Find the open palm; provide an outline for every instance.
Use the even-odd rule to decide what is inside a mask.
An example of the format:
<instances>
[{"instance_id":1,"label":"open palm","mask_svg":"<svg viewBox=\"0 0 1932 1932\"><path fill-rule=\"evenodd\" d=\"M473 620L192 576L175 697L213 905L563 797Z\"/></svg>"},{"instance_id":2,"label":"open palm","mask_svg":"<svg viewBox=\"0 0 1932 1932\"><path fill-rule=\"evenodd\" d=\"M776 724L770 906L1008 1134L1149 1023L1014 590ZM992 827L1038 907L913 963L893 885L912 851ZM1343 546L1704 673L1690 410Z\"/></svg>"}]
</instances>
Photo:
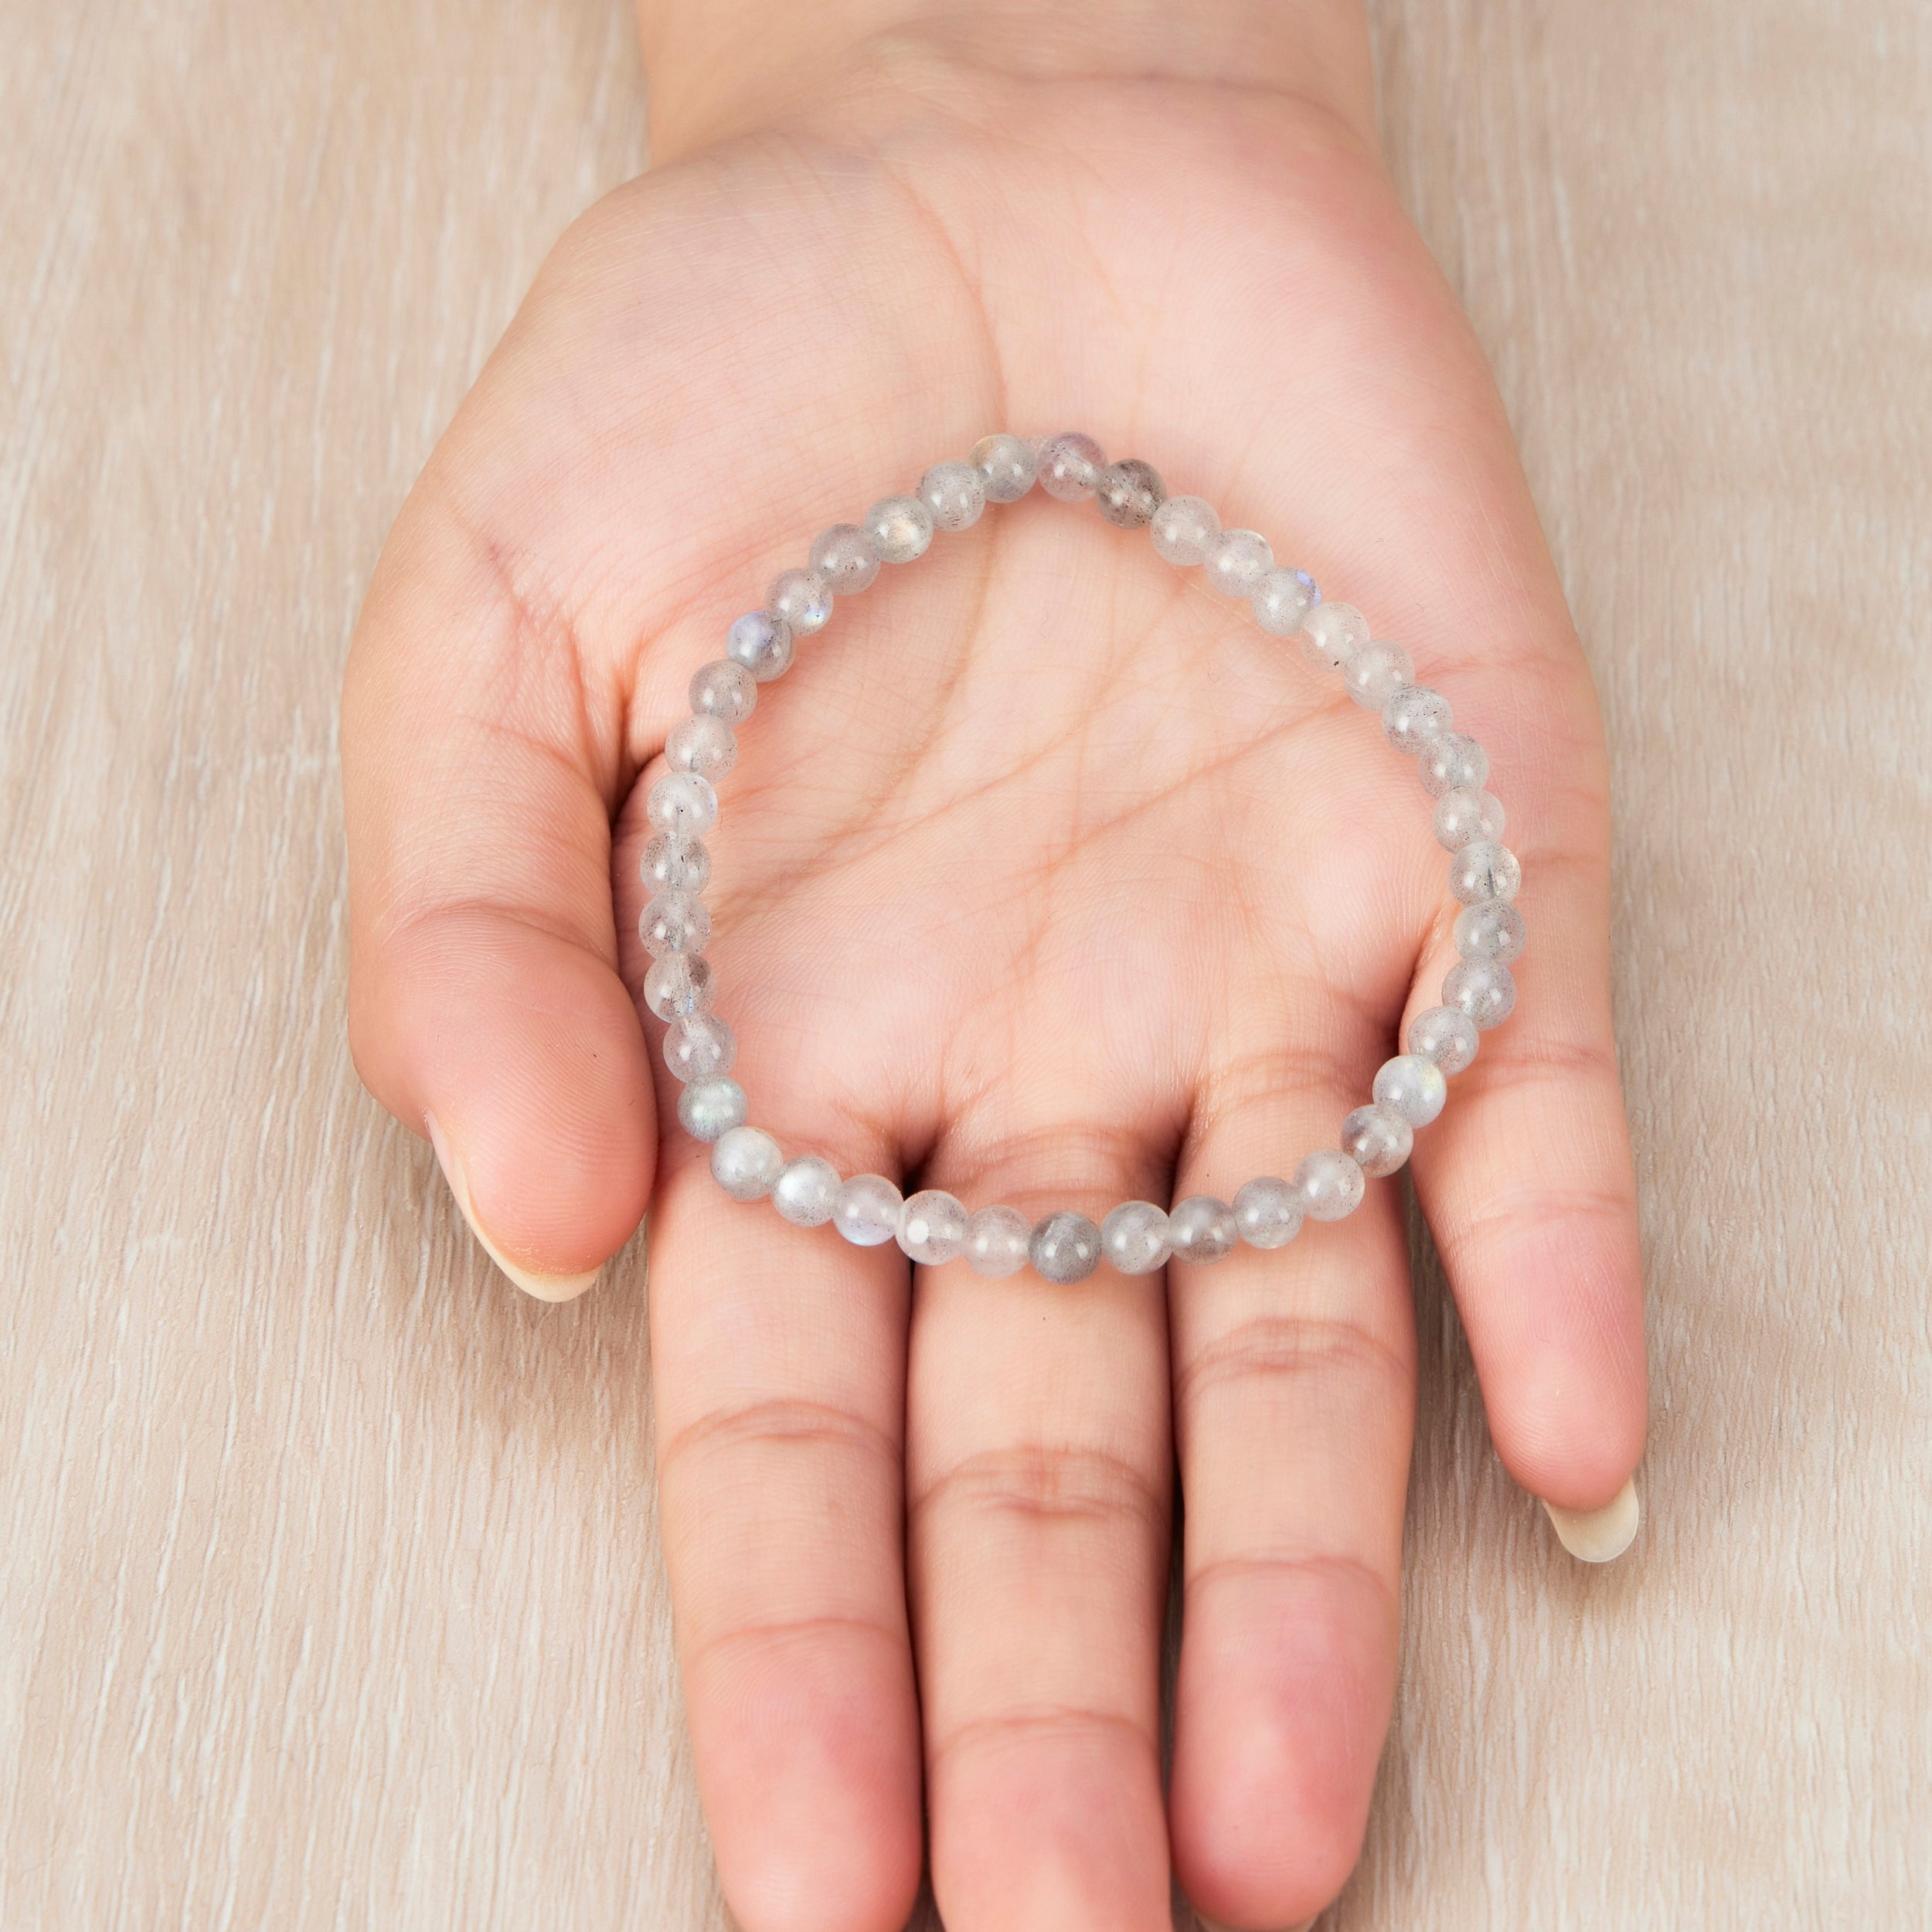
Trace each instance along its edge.
<instances>
[{"instance_id":1,"label":"open palm","mask_svg":"<svg viewBox=\"0 0 1932 1932\"><path fill-rule=\"evenodd\" d=\"M1354 1862L1393 1691L1414 1350L1397 1184L1281 1250L1061 1288L855 1248L719 1194L638 1011L643 794L692 672L812 536L992 430L1082 428L1210 501L1401 640L1489 750L1526 875L1520 1006L1416 1145L1414 1181L1464 1312L1502 1457L1536 1495L1587 1509L1617 1493L1641 1451L1645 1408L1634 1216L1607 1001L1607 786L1594 702L1487 372L1369 148L1331 117L1248 90L1015 80L978 73L699 155L611 196L566 237L398 522L356 641L343 730L354 872L354 1042L372 1090L437 1144L476 1225L519 1274L562 1294L626 1240L647 1205L662 1517L697 1763L726 1893L750 1929L897 1925L919 1877L923 1790L939 1906L954 1929L1165 1926L1170 1857L1201 1910L1232 1925L1283 1926L1324 1904ZM1138 538L1035 492L840 604L743 726L714 850L713 962L755 1120L792 1151L1039 1213L1233 1189L1325 1145L1455 956L1426 798L1339 685ZM1158 1665L1178 1458L1186 1582L1170 1788L1162 1791Z\"/></svg>"}]
</instances>

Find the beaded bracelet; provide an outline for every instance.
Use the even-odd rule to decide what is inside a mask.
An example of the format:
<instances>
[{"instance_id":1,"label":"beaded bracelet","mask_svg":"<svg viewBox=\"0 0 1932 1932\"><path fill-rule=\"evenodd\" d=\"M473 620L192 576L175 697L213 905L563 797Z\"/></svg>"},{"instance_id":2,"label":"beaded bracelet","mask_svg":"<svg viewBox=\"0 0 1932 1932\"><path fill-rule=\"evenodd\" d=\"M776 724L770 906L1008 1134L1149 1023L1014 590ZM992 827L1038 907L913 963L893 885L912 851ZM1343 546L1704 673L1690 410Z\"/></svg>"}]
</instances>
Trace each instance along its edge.
<instances>
[{"instance_id":1,"label":"beaded bracelet","mask_svg":"<svg viewBox=\"0 0 1932 1932\"><path fill-rule=\"evenodd\" d=\"M1196 1264L1219 1260L1240 1240L1264 1250L1286 1244L1308 1219L1339 1220L1360 1204L1366 1177L1393 1175L1410 1158L1414 1133L1444 1108L1448 1077L1473 1062L1480 1032L1507 1018L1516 997L1509 964L1523 948L1518 859L1502 844L1503 808L1485 788L1489 758L1475 740L1451 730L1451 706L1437 690L1417 683L1407 651L1378 639L1354 607L1325 600L1308 573L1275 565L1267 539L1250 529L1223 529L1215 510L1196 496L1169 497L1154 469L1134 459L1109 464L1092 438L1070 431L1034 443L1008 434L983 438L967 461L944 461L927 471L914 494L883 498L859 524L835 524L812 543L808 569L785 570L772 583L764 607L731 624L723 658L702 665L690 682L691 713L668 736L669 771L647 795L651 838L640 868L654 896L640 918L640 937L653 957L644 986L646 1005L668 1027L663 1056L683 1087L678 1115L687 1131L713 1145L712 1175L733 1200L771 1199L782 1218L803 1228L831 1223L854 1245L897 1243L913 1261L937 1265L962 1256L982 1275L1007 1277L1028 1264L1055 1284L1083 1281L1103 1258L1125 1275L1151 1273L1172 1257ZM1066 503L1093 498L1109 522L1148 531L1158 556L1176 566L1200 566L1215 590L1249 602L1257 622L1272 637L1295 637L1311 664L1340 674L1352 699L1379 713L1388 742L1416 758L1461 911L1454 928L1461 960L1444 981L1442 1002L1410 1022L1405 1053L1386 1061L1373 1078L1372 1100L1342 1121L1339 1147L1311 1151L1289 1179L1250 1179L1228 1201L1195 1195L1166 1211L1144 1200L1117 1205L1098 1223L1076 1212L1056 1211L1035 1224L1009 1206L969 1210L951 1193L929 1189L904 1199L891 1179L872 1173L843 1179L830 1162L812 1154L787 1158L774 1136L748 1124L747 1094L730 1075L736 1053L733 1029L713 1011L713 975L702 951L712 923L701 896L713 866L702 838L719 817L715 784L736 761L734 729L753 713L758 686L785 673L799 639L824 628L838 598L866 590L884 564L913 562L940 532L966 529L992 504L1015 502L1038 482L1046 495Z\"/></svg>"}]
</instances>

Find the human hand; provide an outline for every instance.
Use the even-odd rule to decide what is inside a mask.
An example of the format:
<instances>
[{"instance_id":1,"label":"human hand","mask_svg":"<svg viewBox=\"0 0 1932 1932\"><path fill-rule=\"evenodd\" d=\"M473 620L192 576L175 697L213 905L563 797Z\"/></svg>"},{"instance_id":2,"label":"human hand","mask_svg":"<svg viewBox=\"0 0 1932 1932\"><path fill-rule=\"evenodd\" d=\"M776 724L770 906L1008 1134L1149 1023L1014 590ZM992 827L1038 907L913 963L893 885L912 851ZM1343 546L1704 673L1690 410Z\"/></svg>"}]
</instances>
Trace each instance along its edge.
<instances>
[{"instance_id":1,"label":"human hand","mask_svg":"<svg viewBox=\"0 0 1932 1932\"><path fill-rule=\"evenodd\" d=\"M1415 1352L1398 1190L1276 1252L1065 1287L909 1265L721 1196L638 1015L643 794L692 670L811 537L994 429L1083 428L1248 525L1402 641L1490 750L1526 876L1520 1005L1416 1143L1414 1181L1462 1311L1501 1456L1536 1495L1587 1510L1617 1495L1641 1451L1645 1400L1634 1207L1607 1002L1607 787L1596 705L1487 370L1373 151L1359 23L1342 9L1198 22L1179 73L1157 15L1112 9L1107 39L996 10L846 46L811 9L733 36L744 70L727 88L698 26L648 22L658 165L566 235L403 510L374 582L349 668L342 736L352 865L352 1038L371 1090L437 1144L471 1222L525 1284L556 1298L580 1289L651 1205L650 1283L662 1517L697 1766L726 1893L750 1932L900 1924L919 1879L923 1782L938 1904L952 1928L1166 1926L1169 1857L1202 1911L1243 1927L1297 1923L1334 1895L1355 1857L1392 1695ZM1025 1210L1221 1192L1325 1144L1455 956L1426 799L1339 687L1139 539L1036 494L845 601L743 726L715 851L713 961L756 1121L794 1150ZM1159 1664L1175 1458L1185 1497L1185 1605L1170 1790L1160 1774Z\"/></svg>"}]
</instances>

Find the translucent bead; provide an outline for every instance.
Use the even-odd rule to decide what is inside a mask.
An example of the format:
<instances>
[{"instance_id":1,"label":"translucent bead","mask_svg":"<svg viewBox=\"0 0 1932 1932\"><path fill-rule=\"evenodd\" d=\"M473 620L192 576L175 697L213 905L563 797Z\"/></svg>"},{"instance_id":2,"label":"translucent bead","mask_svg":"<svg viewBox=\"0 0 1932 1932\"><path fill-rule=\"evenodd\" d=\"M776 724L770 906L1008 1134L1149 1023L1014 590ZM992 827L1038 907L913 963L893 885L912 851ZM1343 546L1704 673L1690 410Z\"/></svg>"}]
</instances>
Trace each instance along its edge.
<instances>
[{"instance_id":1,"label":"translucent bead","mask_svg":"<svg viewBox=\"0 0 1932 1932\"><path fill-rule=\"evenodd\" d=\"M931 543L935 523L931 512L920 498L896 495L880 500L867 512L862 527L882 563L897 564L914 560L923 554Z\"/></svg>"},{"instance_id":2,"label":"translucent bead","mask_svg":"<svg viewBox=\"0 0 1932 1932\"><path fill-rule=\"evenodd\" d=\"M727 659L744 668L757 682L767 682L782 675L791 664L794 653L794 627L787 618L762 611L747 614L734 621L726 637Z\"/></svg>"},{"instance_id":3,"label":"translucent bead","mask_svg":"<svg viewBox=\"0 0 1932 1932\"><path fill-rule=\"evenodd\" d=\"M1500 801L1488 791L1457 789L1444 792L1437 799L1433 814L1434 830L1438 842L1451 852L1458 852L1475 839L1500 840L1506 820Z\"/></svg>"},{"instance_id":4,"label":"translucent bead","mask_svg":"<svg viewBox=\"0 0 1932 1932\"><path fill-rule=\"evenodd\" d=\"M1312 579L1305 573L1284 566L1269 570L1252 594L1251 609L1257 624L1267 634L1280 638L1291 638L1301 630L1313 605L1315 590Z\"/></svg>"},{"instance_id":5,"label":"translucent bead","mask_svg":"<svg viewBox=\"0 0 1932 1932\"><path fill-rule=\"evenodd\" d=\"M992 1278L1005 1278L1016 1274L1027 1264L1032 1228L1026 1217L1012 1207L998 1206L981 1209L971 1216L967 1223L963 1250L964 1256L977 1274Z\"/></svg>"},{"instance_id":6,"label":"translucent bead","mask_svg":"<svg viewBox=\"0 0 1932 1932\"><path fill-rule=\"evenodd\" d=\"M718 815L717 793L707 780L692 773L671 773L657 781L647 795L647 817L654 828L685 844L699 838L715 825Z\"/></svg>"},{"instance_id":7,"label":"translucent bead","mask_svg":"<svg viewBox=\"0 0 1932 1932\"><path fill-rule=\"evenodd\" d=\"M1489 958L1506 965L1513 963L1523 951L1527 932L1521 914L1509 902L1493 900L1467 906L1458 917L1453 930L1455 943L1464 959Z\"/></svg>"},{"instance_id":8,"label":"translucent bead","mask_svg":"<svg viewBox=\"0 0 1932 1932\"><path fill-rule=\"evenodd\" d=\"M967 1211L956 1197L941 1190L923 1190L905 1199L898 1216L896 1233L899 1246L913 1261L928 1265L940 1265L952 1260L962 1252L968 1223Z\"/></svg>"},{"instance_id":9,"label":"translucent bead","mask_svg":"<svg viewBox=\"0 0 1932 1932\"><path fill-rule=\"evenodd\" d=\"M1521 866L1515 855L1505 846L1491 840L1475 840L1451 856L1449 869L1450 886L1454 896L1466 906L1488 900L1513 900L1521 885Z\"/></svg>"},{"instance_id":10,"label":"translucent bead","mask_svg":"<svg viewBox=\"0 0 1932 1932\"><path fill-rule=\"evenodd\" d=\"M709 883L713 865L708 849L700 839L682 840L660 833L647 842L640 858L640 876L642 883L656 892L668 889L701 893Z\"/></svg>"},{"instance_id":11,"label":"translucent bead","mask_svg":"<svg viewBox=\"0 0 1932 1932\"><path fill-rule=\"evenodd\" d=\"M713 968L702 955L668 952L653 959L645 979L644 994L646 1006L655 1017L667 1022L709 1011L714 992Z\"/></svg>"},{"instance_id":12,"label":"translucent bead","mask_svg":"<svg viewBox=\"0 0 1932 1932\"><path fill-rule=\"evenodd\" d=\"M823 628L832 614L835 602L829 585L814 571L795 568L781 573L768 587L764 607L767 614L785 620L795 638L811 634Z\"/></svg>"},{"instance_id":13,"label":"translucent bead","mask_svg":"<svg viewBox=\"0 0 1932 1932\"><path fill-rule=\"evenodd\" d=\"M1304 622L1301 640L1303 655L1319 668L1341 671L1371 638L1368 621L1356 607L1345 603L1325 601L1314 607Z\"/></svg>"},{"instance_id":14,"label":"translucent bead","mask_svg":"<svg viewBox=\"0 0 1932 1932\"><path fill-rule=\"evenodd\" d=\"M987 500L986 485L978 468L971 462L945 461L930 467L920 478L917 493L937 530L954 532L968 529L981 518Z\"/></svg>"},{"instance_id":15,"label":"translucent bead","mask_svg":"<svg viewBox=\"0 0 1932 1932\"><path fill-rule=\"evenodd\" d=\"M1413 1128L1427 1126L1439 1116L1447 1099L1447 1080L1434 1060L1420 1055L1405 1054L1389 1059L1377 1071L1371 1089L1376 1102L1393 1108Z\"/></svg>"},{"instance_id":16,"label":"translucent bead","mask_svg":"<svg viewBox=\"0 0 1932 1932\"><path fill-rule=\"evenodd\" d=\"M835 597L862 593L876 578L880 564L879 553L869 536L857 524L842 523L828 527L815 539L809 553L810 567L825 583Z\"/></svg>"},{"instance_id":17,"label":"translucent bead","mask_svg":"<svg viewBox=\"0 0 1932 1932\"><path fill-rule=\"evenodd\" d=\"M1198 1196L1186 1198L1175 1206L1168 1216L1168 1236L1173 1257L1193 1264L1212 1263L1223 1257L1236 1246L1240 1233L1234 1212L1229 1204L1213 1196Z\"/></svg>"},{"instance_id":18,"label":"translucent bead","mask_svg":"<svg viewBox=\"0 0 1932 1932\"><path fill-rule=\"evenodd\" d=\"M1345 685L1352 699L1363 707L1380 712L1395 692L1413 682L1413 666L1409 654L1401 645L1385 641L1373 641L1360 648L1342 669Z\"/></svg>"},{"instance_id":19,"label":"translucent bead","mask_svg":"<svg viewBox=\"0 0 1932 1932\"><path fill-rule=\"evenodd\" d=\"M1133 529L1147 528L1165 497L1165 484L1151 465L1137 459L1128 459L1108 465L1100 471L1094 488L1097 505L1105 519L1118 528Z\"/></svg>"},{"instance_id":20,"label":"translucent bead","mask_svg":"<svg viewBox=\"0 0 1932 1932\"><path fill-rule=\"evenodd\" d=\"M1448 731L1453 716L1449 702L1433 688L1411 684L1399 688L1386 702L1383 713L1383 730L1388 742L1399 751L1418 754Z\"/></svg>"},{"instance_id":21,"label":"translucent bead","mask_svg":"<svg viewBox=\"0 0 1932 1932\"><path fill-rule=\"evenodd\" d=\"M1259 1250L1273 1250L1287 1244L1299 1231L1305 1214L1299 1192L1293 1185L1277 1177L1263 1175L1246 1182L1236 1193L1232 1204L1237 1228L1248 1245Z\"/></svg>"},{"instance_id":22,"label":"translucent bead","mask_svg":"<svg viewBox=\"0 0 1932 1932\"><path fill-rule=\"evenodd\" d=\"M743 1202L757 1201L769 1194L784 1163L777 1141L764 1130L743 1125L728 1129L715 1142L710 1162L713 1178L730 1198Z\"/></svg>"},{"instance_id":23,"label":"translucent bead","mask_svg":"<svg viewBox=\"0 0 1932 1932\"><path fill-rule=\"evenodd\" d=\"M982 481L987 500L997 505L1012 502L1024 496L1032 487L1038 471L1034 448L1022 438L1002 432L981 439L971 451L970 461Z\"/></svg>"},{"instance_id":24,"label":"translucent bead","mask_svg":"<svg viewBox=\"0 0 1932 1932\"><path fill-rule=\"evenodd\" d=\"M770 1189L773 1203L780 1216L791 1225L808 1228L819 1227L832 1219L841 1180L835 1167L820 1156L801 1156L786 1162Z\"/></svg>"},{"instance_id":25,"label":"translucent bead","mask_svg":"<svg viewBox=\"0 0 1932 1932\"><path fill-rule=\"evenodd\" d=\"M1040 487L1049 496L1060 502L1077 502L1092 495L1105 460L1100 446L1092 438L1078 432L1064 432L1047 439L1040 447L1037 459L1037 475Z\"/></svg>"},{"instance_id":26,"label":"translucent bead","mask_svg":"<svg viewBox=\"0 0 1932 1932\"><path fill-rule=\"evenodd\" d=\"M730 726L721 719L709 715L694 715L681 720L668 733L665 748L667 759L672 769L694 772L714 782L734 767L737 753L736 740Z\"/></svg>"},{"instance_id":27,"label":"translucent bead","mask_svg":"<svg viewBox=\"0 0 1932 1932\"><path fill-rule=\"evenodd\" d=\"M1087 1278L1097 1265L1100 1253L1100 1236L1098 1226L1086 1216L1069 1211L1060 1211L1043 1219L1032 1230L1028 1253L1033 1267L1046 1280L1060 1284L1070 1284Z\"/></svg>"},{"instance_id":28,"label":"translucent bead","mask_svg":"<svg viewBox=\"0 0 1932 1932\"><path fill-rule=\"evenodd\" d=\"M668 1070L680 1083L706 1080L728 1074L735 1063L737 1046L734 1030L719 1015L708 1012L696 1013L676 1020L667 1030L662 1053Z\"/></svg>"},{"instance_id":29,"label":"translucent bead","mask_svg":"<svg viewBox=\"0 0 1932 1932\"><path fill-rule=\"evenodd\" d=\"M1410 1022L1405 1043L1408 1053L1433 1060L1444 1074L1452 1076L1466 1069L1476 1058L1478 1044L1476 1029L1468 1015L1452 1006L1437 1006L1420 1012Z\"/></svg>"},{"instance_id":30,"label":"translucent bead","mask_svg":"<svg viewBox=\"0 0 1932 1932\"><path fill-rule=\"evenodd\" d=\"M743 665L727 658L707 662L694 673L689 688L689 699L693 714L716 716L733 726L750 716L757 702L757 680Z\"/></svg>"},{"instance_id":31,"label":"translucent bead","mask_svg":"<svg viewBox=\"0 0 1932 1932\"><path fill-rule=\"evenodd\" d=\"M832 1218L841 1236L854 1245L873 1247L894 1240L902 1198L899 1189L888 1179L875 1174L864 1174L845 1181L837 1191Z\"/></svg>"},{"instance_id":32,"label":"translucent bead","mask_svg":"<svg viewBox=\"0 0 1932 1932\"><path fill-rule=\"evenodd\" d=\"M679 1098L679 1118L685 1131L700 1141L714 1142L726 1132L744 1124L748 1111L747 1097L740 1083L726 1077L686 1084Z\"/></svg>"},{"instance_id":33,"label":"translucent bead","mask_svg":"<svg viewBox=\"0 0 1932 1932\"><path fill-rule=\"evenodd\" d=\"M1151 539L1156 553L1170 564L1183 566L1202 564L1220 533L1219 518L1212 506L1198 496L1186 495L1166 498L1156 511L1149 526Z\"/></svg>"},{"instance_id":34,"label":"translucent bead","mask_svg":"<svg viewBox=\"0 0 1932 1932\"><path fill-rule=\"evenodd\" d=\"M1343 1218L1359 1206L1366 1191L1362 1168L1347 1155L1337 1149L1321 1149L1308 1155L1298 1166L1293 1180L1306 1216L1315 1220L1333 1221Z\"/></svg>"},{"instance_id":35,"label":"translucent bead","mask_svg":"<svg viewBox=\"0 0 1932 1932\"><path fill-rule=\"evenodd\" d=\"M1445 978L1442 991L1444 1002L1464 1013L1479 1031L1487 1030L1504 1022L1512 1011L1515 999L1515 985L1508 967L1495 960L1465 960L1451 969Z\"/></svg>"},{"instance_id":36,"label":"translucent bead","mask_svg":"<svg viewBox=\"0 0 1932 1932\"><path fill-rule=\"evenodd\" d=\"M1403 1115L1392 1106L1376 1103L1352 1111L1342 1123L1341 1148L1368 1177L1383 1177L1396 1172L1407 1161L1413 1149L1413 1129Z\"/></svg>"},{"instance_id":37,"label":"translucent bead","mask_svg":"<svg viewBox=\"0 0 1932 1932\"><path fill-rule=\"evenodd\" d=\"M656 895L640 913L638 930L641 940L654 958L668 954L696 954L702 951L710 935L713 923L708 908L695 893L673 889Z\"/></svg>"},{"instance_id":38,"label":"translucent bead","mask_svg":"<svg viewBox=\"0 0 1932 1932\"><path fill-rule=\"evenodd\" d=\"M1163 1265L1171 1252L1167 1213L1155 1204L1142 1201L1131 1201L1120 1204L1109 1212L1100 1224L1103 1253L1112 1267L1124 1275L1138 1276L1151 1273Z\"/></svg>"},{"instance_id":39,"label":"translucent bead","mask_svg":"<svg viewBox=\"0 0 1932 1932\"><path fill-rule=\"evenodd\" d=\"M1481 791L1489 772L1489 758L1485 748L1475 739L1455 732L1445 732L1423 747L1418 760L1418 770L1423 788L1432 797L1439 798L1453 790Z\"/></svg>"},{"instance_id":40,"label":"translucent bead","mask_svg":"<svg viewBox=\"0 0 1932 1932\"><path fill-rule=\"evenodd\" d=\"M1272 549L1266 538L1251 529L1237 529L1222 531L1204 560L1205 578L1213 588L1232 598L1250 599L1274 564Z\"/></svg>"}]
</instances>

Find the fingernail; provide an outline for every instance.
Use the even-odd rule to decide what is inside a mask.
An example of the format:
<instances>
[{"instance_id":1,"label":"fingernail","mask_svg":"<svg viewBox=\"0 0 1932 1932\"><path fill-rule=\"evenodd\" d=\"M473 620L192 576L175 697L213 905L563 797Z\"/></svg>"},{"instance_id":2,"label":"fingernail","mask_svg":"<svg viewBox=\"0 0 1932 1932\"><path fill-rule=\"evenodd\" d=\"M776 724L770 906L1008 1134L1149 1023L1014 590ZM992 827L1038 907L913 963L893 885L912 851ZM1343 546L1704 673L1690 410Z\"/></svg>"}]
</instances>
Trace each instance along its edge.
<instances>
[{"instance_id":1,"label":"fingernail","mask_svg":"<svg viewBox=\"0 0 1932 1932\"><path fill-rule=\"evenodd\" d=\"M1610 1503L1594 1511L1570 1510L1545 1502L1543 1505L1563 1545L1574 1556L1586 1563L1609 1563L1624 1553L1635 1537L1641 1519L1641 1508L1632 1477Z\"/></svg>"},{"instance_id":2,"label":"fingernail","mask_svg":"<svg viewBox=\"0 0 1932 1932\"><path fill-rule=\"evenodd\" d=\"M1196 1912L1196 1919L1202 1932L1232 1932L1232 1929L1224 1927L1219 1923ZM1282 1932L1311 1932L1317 1921L1313 1918L1298 1923L1295 1926L1282 1928Z\"/></svg>"},{"instance_id":3,"label":"fingernail","mask_svg":"<svg viewBox=\"0 0 1932 1932\"><path fill-rule=\"evenodd\" d=\"M584 1293L599 1278L600 1267L571 1276L546 1274L524 1267L506 1257L481 1224L473 1209L462 1164L434 1116L425 1113L425 1128L454 1197L474 1234L501 1270L518 1287L536 1299L551 1303L568 1302Z\"/></svg>"}]
</instances>

